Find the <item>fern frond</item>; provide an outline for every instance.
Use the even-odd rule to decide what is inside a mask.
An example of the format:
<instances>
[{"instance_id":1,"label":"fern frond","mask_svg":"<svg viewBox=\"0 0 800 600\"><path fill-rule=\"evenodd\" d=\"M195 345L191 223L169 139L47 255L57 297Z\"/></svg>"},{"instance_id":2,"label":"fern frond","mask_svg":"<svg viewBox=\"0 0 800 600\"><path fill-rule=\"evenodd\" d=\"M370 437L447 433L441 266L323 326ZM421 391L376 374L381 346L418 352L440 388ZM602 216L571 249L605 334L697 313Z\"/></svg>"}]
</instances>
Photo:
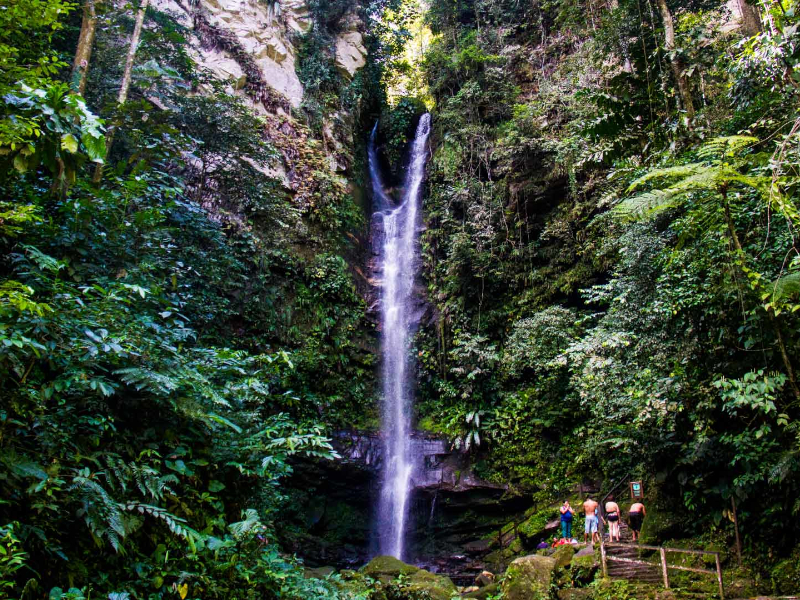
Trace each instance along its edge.
<instances>
[{"instance_id":1,"label":"fern frond","mask_svg":"<svg viewBox=\"0 0 800 600\"><path fill-rule=\"evenodd\" d=\"M750 136L741 136L735 135L713 138L705 142L698 151L698 156L704 160L716 160L728 157L733 157L742 150L759 142L758 138Z\"/></svg>"},{"instance_id":2,"label":"fern frond","mask_svg":"<svg viewBox=\"0 0 800 600\"><path fill-rule=\"evenodd\" d=\"M640 190L644 185L652 182L665 180L667 181L680 179L690 177L709 168L708 166L701 163L691 163L689 164L657 169L651 171L640 177L632 182L627 189L628 193L634 192Z\"/></svg>"},{"instance_id":3,"label":"fern frond","mask_svg":"<svg viewBox=\"0 0 800 600\"><path fill-rule=\"evenodd\" d=\"M132 386L138 391L146 391L163 395L167 395L176 390L179 386L177 381L172 377L144 369L137 368L116 369L115 374L120 376L124 383Z\"/></svg>"},{"instance_id":4,"label":"fern frond","mask_svg":"<svg viewBox=\"0 0 800 600\"><path fill-rule=\"evenodd\" d=\"M136 502L128 502L119 504L120 508L128 512L137 512L144 515L149 515L160 520L166 524L170 531L182 538L194 542L202 539L203 535L195 530L186 525L186 520L169 513L167 510L157 506Z\"/></svg>"},{"instance_id":5,"label":"fern frond","mask_svg":"<svg viewBox=\"0 0 800 600\"><path fill-rule=\"evenodd\" d=\"M677 205L676 198L676 194L672 193L668 190L652 190L624 200L613 209L613 212L619 216L631 219L644 218Z\"/></svg>"},{"instance_id":6,"label":"fern frond","mask_svg":"<svg viewBox=\"0 0 800 600\"><path fill-rule=\"evenodd\" d=\"M97 482L84 476L80 475L74 478L69 490L78 492L80 501L82 505L79 515L83 516L85 521L94 535L99 539L106 539L117 552L121 551L122 540L126 534L122 513L117 502L113 500L106 490Z\"/></svg>"},{"instance_id":7,"label":"fern frond","mask_svg":"<svg viewBox=\"0 0 800 600\"><path fill-rule=\"evenodd\" d=\"M720 193L732 184L736 183L753 189L766 198L771 181L768 177L744 175L728 165L706 165L695 163L694 164L666 169L658 169L634 181L629 187L629 191L639 189L644 182L660 179L679 179L670 185L623 200L614 210L619 215L629 218L643 218L677 205L678 200L694 192L707 192ZM779 205L790 214L793 207L787 200Z\"/></svg>"}]
</instances>

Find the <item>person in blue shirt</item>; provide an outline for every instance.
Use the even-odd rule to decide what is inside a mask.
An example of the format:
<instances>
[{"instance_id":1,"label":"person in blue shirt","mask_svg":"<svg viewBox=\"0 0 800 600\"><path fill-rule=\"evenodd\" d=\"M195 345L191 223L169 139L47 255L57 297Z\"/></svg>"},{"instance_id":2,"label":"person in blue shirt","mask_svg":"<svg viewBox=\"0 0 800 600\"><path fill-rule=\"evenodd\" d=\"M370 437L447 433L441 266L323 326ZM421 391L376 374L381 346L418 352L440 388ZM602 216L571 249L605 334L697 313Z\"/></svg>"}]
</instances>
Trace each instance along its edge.
<instances>
[{"instance_id":1,"label":"person in blue shirt","mask_svg":"<svg viewBox=\"0 0 800 600\"><path fill-rule=\"evenodd\" d=\"M568 540L572 539L572 523L575 510L570 505L567 499L560 508L561 518L562 537Z\"/></svg>"}]
</instances>

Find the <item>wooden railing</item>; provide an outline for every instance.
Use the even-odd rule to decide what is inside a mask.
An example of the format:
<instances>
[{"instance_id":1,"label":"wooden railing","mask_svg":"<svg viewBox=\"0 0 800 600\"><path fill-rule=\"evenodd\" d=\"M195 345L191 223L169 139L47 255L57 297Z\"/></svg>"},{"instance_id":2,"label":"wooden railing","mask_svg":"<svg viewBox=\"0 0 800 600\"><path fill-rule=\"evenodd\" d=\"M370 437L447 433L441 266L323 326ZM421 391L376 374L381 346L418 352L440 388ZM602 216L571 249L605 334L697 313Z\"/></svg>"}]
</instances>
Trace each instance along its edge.
<instances>
[{"instance_id":1,"label":"wooden railing","mask_svg":"<svg viewBox=\"0 0 800 600\"><path fill-rule=\"evenodd\" d=\"M670 589L668 572L670 569L686 571L703 574L711 574L716 576L719 587L720 600L724 600L724 590L719 553L707 551L652 546L637 544L603 543L602 536L600 545L603 575L607 577L607 561L621 562L655 567L655 563L623 557L608 555L605 549L616 547L630 549L640 549L658 551L660 556L661 569L665 588ZM669 565L666 558L667 552L714 556L716 569L712 570L676 565Z\"/></svg>"}]
</instances>

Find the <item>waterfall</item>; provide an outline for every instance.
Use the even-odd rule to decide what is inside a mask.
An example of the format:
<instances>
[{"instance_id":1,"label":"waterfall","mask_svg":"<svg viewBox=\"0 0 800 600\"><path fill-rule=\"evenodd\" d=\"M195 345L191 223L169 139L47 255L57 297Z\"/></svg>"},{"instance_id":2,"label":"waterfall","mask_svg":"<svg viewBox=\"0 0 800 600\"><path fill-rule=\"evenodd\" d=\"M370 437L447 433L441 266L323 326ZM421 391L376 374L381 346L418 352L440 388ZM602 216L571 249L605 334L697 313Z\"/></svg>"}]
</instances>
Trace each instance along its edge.
<instances>
[{"instance_id":1,"label":"waterfall","mask_svg":"<svg viewBox=\"0 0 800 600\"><path fill-rule=\"evenodd\" d=\"M418 266L418 224L422 186L428 152L427 142L430 131L430 114L421 117L413 144L401 203L395 208L386 211L383 216L383 246L380 254L381 276L382 374L383 401L382 410L382 433L385 445L383 475L378 515L378 532L380 552L403 560L408 504L412 479L416 465L411 451L410 436L413 387L410 347L411 336L417 325L414 304L414 283ZM373 178L373 186L381 184ZM369 169L372 174L372 156Z\"/></svg>"}]
</instances>

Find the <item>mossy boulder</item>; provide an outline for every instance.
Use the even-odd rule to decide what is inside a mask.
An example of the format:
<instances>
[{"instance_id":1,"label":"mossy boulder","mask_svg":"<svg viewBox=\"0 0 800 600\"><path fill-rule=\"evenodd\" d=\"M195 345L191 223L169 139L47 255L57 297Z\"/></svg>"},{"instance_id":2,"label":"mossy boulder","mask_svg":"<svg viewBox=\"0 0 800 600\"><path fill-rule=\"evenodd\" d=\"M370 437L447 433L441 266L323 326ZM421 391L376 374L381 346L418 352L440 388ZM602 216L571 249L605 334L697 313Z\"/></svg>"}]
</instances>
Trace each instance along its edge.
<instances>
[{"instance_id":1,"label":"mossy boulder","mask_svg":"<svg viewBox=\"0 0 800 600\"><path fill-rule=\"evenodd\" d=\"M499 584L493 583L477 590L466 594L461 597L476 600L486 600L491 597L495 597L500 593L501 589Z\"/></svg>"},{"instance_id":2,"label":"mossy boulder","mask_svg":"<svg viewBox=\"0 0 800 600\"><path fill-rule=\"evenodd\" d=\"M409 592L409 597L428 597L432 600L450 600L451 596L457 592L457 588L448 577L435 574L405 563L391 556L378 556L360 570L362 574L385 584L389 584L401 575L405 577L403 588Z\"/></svg>"},{"instance_id":3,"label":"mossy boulder","mask_svg":"<svg viewBox=\"0 0 800 600\"><path fill-rule=\"evenodd\" d=\"M557 565L556 559L537 555L524 556L513 561L506 572L502 585L502 589L505 600L542 600L549 597L550 591Z\"/></svg>"},{"instance_id":4,"label":"mossy boulder","mask_svg":"<svg viewBox=\"0 0 800 600\"><path fill-rule=\"evenodd\" d=\"M570 567L571 575L574 583L581 585L585 585L590 583L594 580L600 565L594 553L584 553L578 552L572 559Z\"/></svg>"},{"instance_id":5,"label":"mossy boulder","mask_svg":"<svg viewBox=\"0 0 800 600\"><path fill-rule=\"evenodd\" d=\"M571 562L576 551L574 547L570 544L558 546L552 556L552 558L556 560L557 568L562 569L567 567Z\"/></svg>"},{"instance_id":6,"label":"mossy boulder","mask_svg":"<svg viewBox=\"0 0 800 600\"><path fill-rule=\"evenodd\" d=\"M366 575L383 583L389 583L400 575L411 576L421 570L419 568L405 563L394 557L388 556L378 556L373 559L360 570Z\"/></svg>"},{"instance_id":7,"label":"mossy boulder","mask_svg":"<svg viewBox=\"0 0 800 600\"><path fill-rule=\"evenodd\" d=\"M408 589L413 592L426 592L432 600L449 600L457 591L455 584L447 577L428 572L420 569L409 577L408 582Z\"/></svg>"}]
</instances>

